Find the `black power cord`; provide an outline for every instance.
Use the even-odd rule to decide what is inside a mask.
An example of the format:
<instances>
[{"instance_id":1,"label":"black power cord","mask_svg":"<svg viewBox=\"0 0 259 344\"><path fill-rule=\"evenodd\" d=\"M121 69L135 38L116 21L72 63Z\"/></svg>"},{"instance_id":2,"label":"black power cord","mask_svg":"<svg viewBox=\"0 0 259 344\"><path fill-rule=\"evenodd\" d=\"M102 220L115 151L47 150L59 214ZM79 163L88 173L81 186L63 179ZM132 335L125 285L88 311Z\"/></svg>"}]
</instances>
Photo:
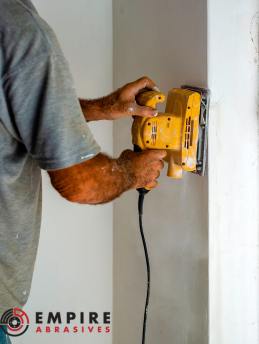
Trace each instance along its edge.
<instances>
[{"instance_id":1,"label":"black power cord","mask_svg":"<svg viewBox=\"0 0 259 344\"><path fill-rule=\"evenodd\" d=\"M142 344L145 344L146 330L146 326L148 309L150 296L150 265L147 247L143 228L143 224L142 220L143 216L143 207L145 195L150 191L143 188L139 189L138 190L139 194L138 203L138 207L139 227L140 231L144 250L146 263L147 273L147 284L146 299L145 306L143 323L142 336Z\"/></svg>"}]
</instances>

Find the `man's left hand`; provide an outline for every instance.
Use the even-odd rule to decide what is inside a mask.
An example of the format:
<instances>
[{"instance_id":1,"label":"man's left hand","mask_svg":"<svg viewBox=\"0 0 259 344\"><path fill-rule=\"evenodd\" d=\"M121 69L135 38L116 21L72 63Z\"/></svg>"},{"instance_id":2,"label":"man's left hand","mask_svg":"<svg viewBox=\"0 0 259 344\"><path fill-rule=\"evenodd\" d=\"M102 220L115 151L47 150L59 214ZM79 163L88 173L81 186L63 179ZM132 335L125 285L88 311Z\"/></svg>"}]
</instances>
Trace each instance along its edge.
<instances>
[{"instance_id":1,"label":"man's left hand","mask_svg":"<svg viewBox=\"0 0 259 344\"><path fill-rule=\"evenodd\" d=\"M80 99L80 103L85 116L87 121L100 120L106 119L107 120L113 120L125 117L131 116L152 117L157 115L157 111L149 107L143 106L138 105L135 100L136 96L140 91L144 89L148 89L152 90L159 91L159 90L155 84L149 77L143 77L135 81L127 84L121 88L109 95L105 97L95 100L86 100Z\"/></svg>"}]
</instances>

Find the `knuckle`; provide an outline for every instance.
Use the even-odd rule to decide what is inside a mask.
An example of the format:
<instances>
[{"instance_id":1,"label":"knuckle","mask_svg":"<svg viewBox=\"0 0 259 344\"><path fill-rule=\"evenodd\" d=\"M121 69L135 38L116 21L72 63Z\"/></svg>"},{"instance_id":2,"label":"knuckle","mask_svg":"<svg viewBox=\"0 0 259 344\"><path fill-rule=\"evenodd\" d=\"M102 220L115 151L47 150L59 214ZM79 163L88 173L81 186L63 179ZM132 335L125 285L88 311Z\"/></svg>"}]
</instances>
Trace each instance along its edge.
<instances>
[{"instance_id":1,"label":"knuckle","mask_svg":"<svg viewBox=\"0 0 259 344\"><path fill-rule=\"evenodd\" d=\"M164 167L164 162L162 161L160 161L160 169L162 170Z\"/></svg>"},{"instance_id":2,"label":"knuckle","mask_svg":"<svg viewBox=\"0 0 259 344\"><path fill-rule=\"evenodd\" d=\"M139 109L137 112L138 115L144 117L149 117L150 113L149 115L149 111L148 113L145 109Z\"/></svg>"},{"instance_id":3,"label":"knuckle","mask_svg":"<svg viewBox=\"0 0 259 344\"><path fill-rule=\"evenodd\" d=\"M157 179L160 174L161 173L157 170L155 170L152 175L152 179L155 180Z\"/></svg>"},{"instance_id":4,"label":"knuckle","mask_svg":"<svg viewBox=\"0 0 259 344\"><path fill-rule=\"evenodd\" d=\"M134 152L132 150L128 149L124 151L123 151L121 155L121 158L127 159L131 158L134 154Z\"/></svg>"},{"instance_id":5,"label":"knuckle","mask_svg":"<svg viewBox=\"0 0 259 344\"><path fill-rule=\"evenodd\" d=\"M126 149L123 153L123 154L128 155L133 153L132 150L128 149Z\"/></svg>"},{"instance_id":6,"label":"knuckle","mask_svg":"<svg viewBox=\"0 0 259 344\"><path fill-rule=\"evenodd\" d=\"M155 181L151 182L146 185L148 188L155 188L157 186L157 182Z\"/></svg>"},{"instance_id":7,"label":"knuckle","mask_svg":"<svg viewBox=\"0 0 259 344\"><path fill-rule=\"evenodd\" d=\"M145 87L150 84L152 83L153 84L152 80L147 76L143 76L140 80L141 84L142 82L144 87Z\"/></svg>"},{"instance_id":8,"label":"knuckle","mask_svg":"<svg viewBox=\"0 0 259 344\"><path fill-rule=\"evenodd\" d=\"M160 155L165 156L167 154L166 150L159 150L160 154Z\"/></svg>"},{"instance_id":9,"label":"knuckle","mask_svg":"<svg viewBox=\"0 0 259 344\"><path fill-rule=\"evenodd\" d=\"M156 111L157 110L155 110L150 107L146 107L145 110L146 114L153 117Z\"/></svg>"},{"instance_id":10,"label":"knuckle","mask_svg":"<svg viewBox=\"0 0 259 344\"><path fill-rule=\"evenodd\" d=\"M156 168L159 168L160 169L162 165L161 166L162 162L159 158L157 161L156 159Z\"/></svg>"},{"instance_id":11,"label":"knuckle","mask_svg":"<svg viewBox=\"0 0 259 344\"><path fill-rule=\"evenodd\" d=\"M149 159L152 154L152 150L146 150L142 152L144 157L146 158L144 159Z\"/></svg>"},{"instance_id":12,"label":"knuckle","mask_svg":"<svg viewBox=\"0 0 259 344\"><path fill-rule=\"evenodd\" d=\"M153 149L149 149L151 150L148 150L148 154L149 156L154 158L155 159L157 155L157 151Z\"/></svg>"}]
</instances>

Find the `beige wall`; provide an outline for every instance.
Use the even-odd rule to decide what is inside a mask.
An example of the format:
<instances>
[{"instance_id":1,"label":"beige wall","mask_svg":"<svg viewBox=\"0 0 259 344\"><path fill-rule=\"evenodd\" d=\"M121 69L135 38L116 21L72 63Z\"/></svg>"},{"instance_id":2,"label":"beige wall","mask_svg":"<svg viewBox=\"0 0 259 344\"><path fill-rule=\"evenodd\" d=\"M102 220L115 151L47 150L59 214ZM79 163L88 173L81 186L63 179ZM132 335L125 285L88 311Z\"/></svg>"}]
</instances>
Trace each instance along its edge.
<instances>
[{"instance_id":1,"label":"beige wall","mask_svg":"<svg viewBox=\"0 0 259 344\"><path fill-rule=\"evenodd\" d=\"M208 190L207 179L188 174L182 181L173 181L163 175L160 179L160 186L146 197L144 224L150 254L152 281L151 300L148 319L147 343L208 344ZM163 91L185 83L201 86L207 86L206 0L163 0L159 1L149 0L114 0L114 74L116 87L145 74L151 76L158 84ZM140 343L144 303L145 299L146 274L144 258L137 222L137 193L133 191L123 196L115 204L114 269L114 344L125 344ZM131 147L130 128L132 119L119 121L115 125L114 147L117 153L123 149Z\"/></svg>"}]
</instances>

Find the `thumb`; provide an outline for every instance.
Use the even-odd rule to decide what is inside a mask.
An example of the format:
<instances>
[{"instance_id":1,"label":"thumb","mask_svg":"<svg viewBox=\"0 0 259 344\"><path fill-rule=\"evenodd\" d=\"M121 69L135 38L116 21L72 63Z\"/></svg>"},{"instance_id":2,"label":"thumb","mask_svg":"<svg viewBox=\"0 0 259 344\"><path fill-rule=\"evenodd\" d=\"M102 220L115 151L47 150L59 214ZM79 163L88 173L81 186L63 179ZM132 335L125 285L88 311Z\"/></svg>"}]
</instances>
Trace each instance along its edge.
<instances>
[{"instance_id":1,"label":"thumb","mask_svg":"<svg viewBox=\"0 0 259 344\"><path fill-rule=\"evenodd\" d=\"M150 107L145 106L141 106L137 104L135 106L134 112L134 116L147 117L154 117L158 115L158 111L153 109Z\"/></svg>"}]
</instances>

